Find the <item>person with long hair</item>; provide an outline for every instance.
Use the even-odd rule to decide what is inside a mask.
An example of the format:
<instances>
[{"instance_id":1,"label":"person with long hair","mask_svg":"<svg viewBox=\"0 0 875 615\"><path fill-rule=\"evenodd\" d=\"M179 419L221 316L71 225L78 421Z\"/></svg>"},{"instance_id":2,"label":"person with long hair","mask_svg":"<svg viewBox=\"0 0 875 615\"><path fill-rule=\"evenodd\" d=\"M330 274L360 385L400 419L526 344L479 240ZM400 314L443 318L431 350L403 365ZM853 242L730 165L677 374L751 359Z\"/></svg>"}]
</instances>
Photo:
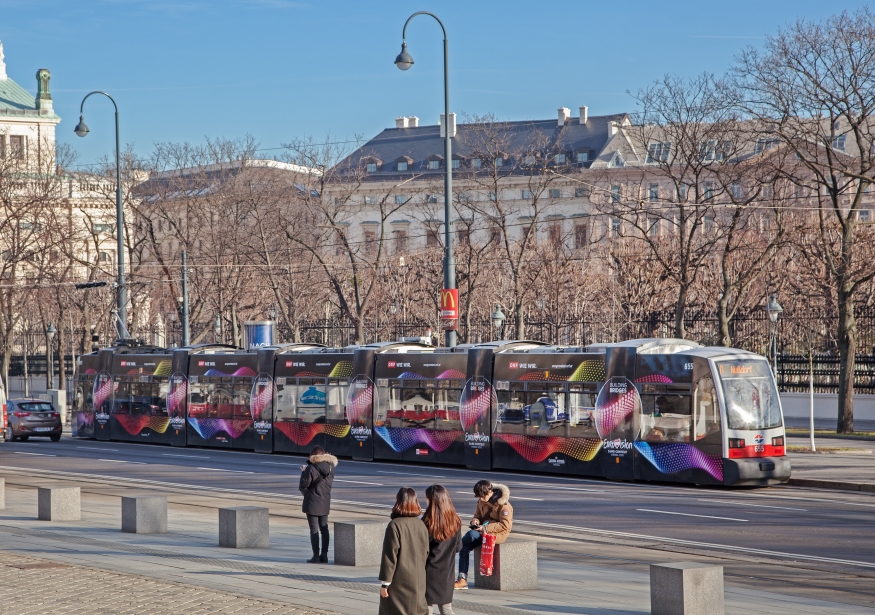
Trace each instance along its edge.
<instances>
[{"instance_id":1,"label":"person with long hair","mask_svg":"<svg viewBox=\"0 0 875 615\"><path fill-rule=\"evenodd\" d=\"M461 520L445 487L441 485L432 485L426 489L427 507L422 519L429 533L429 551L426 567L426 601L428 605L437 605L440 615L455 615L452 606L455 576L455 557L462 547L460 532Z\"/></svg>"},{"instance_id":2,"label":"person with long hair","mask_svg":"<svg viewBox=\"0 0 875 615\"><path fill-rule=\"evenodd\" d=\"M422 511L415 491L408 487L402 487L397 494L390 521L385 532L379 578L381 582L379 611L379 615L429 615L429 608L426 602L426 563L429 551L429 537L427 528L418 518Z\"/></svg>"},{"instance_id":3,"label":"person with long hair","mask_svg":"<svg viewBox=\"0 0 875 615\"><path fill-rule=\"evenodd\" d=\"M306 562L310 563L327 563L330 537L328 523L328 516L330 512L331 494L334 476L334 470L338 463L337 457L327 454L321 446L314 446L311 452L306 465L301 467L302 472L299 483L299 490L304 497L302 506L302 510L306 515L310 530L310 534L313 557ZM320 533L322 541L320 552Z\"/></svg>"}]
</instances>

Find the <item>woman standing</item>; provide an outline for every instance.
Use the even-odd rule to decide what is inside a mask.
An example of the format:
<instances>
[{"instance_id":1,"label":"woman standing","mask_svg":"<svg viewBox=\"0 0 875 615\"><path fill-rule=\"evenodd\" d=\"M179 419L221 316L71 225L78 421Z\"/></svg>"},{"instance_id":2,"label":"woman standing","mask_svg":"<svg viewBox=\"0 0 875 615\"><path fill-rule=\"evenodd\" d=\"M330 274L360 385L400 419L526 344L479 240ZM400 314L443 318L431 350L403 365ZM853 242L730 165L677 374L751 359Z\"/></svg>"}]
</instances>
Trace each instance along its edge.
<instances>
[{"instance_id":1,"label":"woman standing","mask_svg":"<svg viewBox=\"0 0 875 615\"><path fill-rule=\"evenodd\" d=\"M298 488L304 497L302 511L306 514L310 530L310 534L313 557L306 563L327 563L328 559L329 538L328 517L330 512L331 492L334 476L334 469L339 461L333 455L327 454L321 446L315 446L311 451L307 464L301 467L302 472ZM321 532L322 543L321 552L319 541Z\"/></svg>"},{"instance_id":2,"label":"woman standing","mask_svg":"<svg viewBox=\"0 0 875 615\"><path fill-rule=\"evenodd\" d=\"M426 603L426 564L429 546L429 538L427 528L418 518L422 511L415 492L412 488L404 487L399 490L385 534L379 578L381 582L379 615L428 615L429 609Z\"/></svg>"},{"instance_id":3,"label":"woman standing","mask_svg":"<svg viewBox=\"0 0 875 615\"><path fill-rule=\"evenodd\" d=\"M432 485L426 489L427 507L422 519L429 533L429 552L426 567L426 601L428 605L438 605L440 615L455 615L452 606L455 576L455 557L461 548L461 520L455 509L447 490L442 485Z\"/></svg>"}]
</instances>

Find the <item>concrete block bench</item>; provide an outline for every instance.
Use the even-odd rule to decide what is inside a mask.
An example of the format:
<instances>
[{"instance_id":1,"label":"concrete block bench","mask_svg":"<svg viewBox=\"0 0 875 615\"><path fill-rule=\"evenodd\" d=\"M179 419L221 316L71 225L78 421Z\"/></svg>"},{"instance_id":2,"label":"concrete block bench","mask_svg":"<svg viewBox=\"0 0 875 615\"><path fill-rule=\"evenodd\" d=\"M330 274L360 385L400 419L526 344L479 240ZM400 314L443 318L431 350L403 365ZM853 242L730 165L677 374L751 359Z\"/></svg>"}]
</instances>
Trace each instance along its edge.
<instances>
[{"instance_id":1,"label":"concrete block bench","mask_svg":"<svg viewBox=\"0 0 875 615\"><path fill-rule=\"evenodd\" d=\"M334 534L333 538L334 556L334 563L338 565L355 566L379 566L381 561L382 548L387 522L364 521L334 522Z\"/></svg>"},{"instance_id":2,"label":"concrete block bench","mask_svg":"<svg viewBox=\"0 0 875 615\"><path fill-rule=\"evenodd\" d=\"M122 524L121 528L123 532L146 534L158 534L167 533L167 496L155 495L140 495L138 496L123 496L121 502Z\"/></svg>"},{"instance_id":3,"label":"concrete block bench","mask_svg":"<svg viewBox=\"0 0 875 615\"><path fill-rule=\"evenodd\" d=\"M496 545L493 557L493 574L487 577L479 575L481 549L478 547L474 552L474 584L477 588L504 591L508 591L537 589L538 585L537 560L537 541L533 539L511 536L503 544Z\"/></svg>"},{"instance_id":4,"label":"concrete block bench","mask_svg":"<svg viewBox=\"0 0 875 615\"><path fill-rule=\"evenodd\" d=\"M50 521L77 521L81 520L80 487L38 487L38 519Z\"/></svg>"},{"instance_id":5,"label":"concrete block bench","mask_svg":"<svg viewBox=\"0 0 875 615\"><path fill-rule=\"evenodd\" d=\"M724 590L722 566L717 566L686 562L670 564L655 564L650 566L651 615L724 615Z\"/></svg>"},{"instance_id":6,"label":"concrete block bench","mask_svg":"<svg viewBox=\"0 0 875 615\"><path fill-rule=\"evenodd\" d=\"M269 548L269 509L264 507L244 506L246 507L219 508L219 546L233 548Z\"/></svg>"}]
</instances>

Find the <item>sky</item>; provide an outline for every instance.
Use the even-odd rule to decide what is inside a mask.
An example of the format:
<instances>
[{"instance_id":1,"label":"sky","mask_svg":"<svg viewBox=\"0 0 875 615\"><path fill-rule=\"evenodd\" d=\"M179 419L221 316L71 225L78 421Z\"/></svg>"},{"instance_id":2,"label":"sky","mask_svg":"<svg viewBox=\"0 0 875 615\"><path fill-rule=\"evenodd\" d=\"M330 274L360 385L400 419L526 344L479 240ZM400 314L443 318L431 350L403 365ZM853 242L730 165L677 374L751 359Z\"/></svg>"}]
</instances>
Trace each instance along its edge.
<instances>
[{"instance_id":1,"label":"sky","mask_svg":"<svg viewBox=\"0 0 875 615\"><path fill-rule=\"evenodd\" d=\"M425 15L413 19L407 33L408 49L416 63L405 73L394 67L405 19L419 9L438 14L448 30L451 110L460 116L492 113L500 121L555 118L559 107L588 106L590 115L635 111L632 93L668 73L688 77L704 72L722 73L732 65L734 55L746 45L761 46L767 36L800 17L817 21L844 9L853 11L864 3L839 0L737 0L733 2L651 1L597 2L585 0L526 2L514 0L423 1L157 0L0 0L0 31L9 77L35 94L37 68L50 68L54 109L64 119L58 127L58 142L72 144L83 168L114 151L112 104L101 96L88 99L85 111L91 134L83 140L73 133L81 100L90 90L108 91L119 104L121 140L145 157L160 142L202 143L207 138L255 137L265 158L282 154L282 144L301 138L342 143L376 135L400 116L417 115L421 125L435 124L443 110L442 39L439 24Z\"/></svg>"}]
</instances>

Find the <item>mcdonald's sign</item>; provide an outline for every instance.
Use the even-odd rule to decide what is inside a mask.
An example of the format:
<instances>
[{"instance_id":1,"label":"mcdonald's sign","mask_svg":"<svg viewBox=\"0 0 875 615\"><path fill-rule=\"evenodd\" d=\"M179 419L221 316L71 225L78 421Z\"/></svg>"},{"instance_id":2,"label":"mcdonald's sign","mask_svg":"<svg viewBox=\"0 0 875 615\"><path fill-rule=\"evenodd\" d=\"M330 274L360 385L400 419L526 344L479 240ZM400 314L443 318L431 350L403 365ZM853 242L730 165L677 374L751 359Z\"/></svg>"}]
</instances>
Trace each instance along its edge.
<instances>
[{"instance_id":1,"label":"mcdonald's sign","mask_svg":"<svg viewBox=\"0 0 875 615\"><path fill-rule=\"evenodd\" d=\"M459 307L459 300L458 289L454 288L452 289L442 289L440 295L440 315L442 328L445 332L458 329Z\"/></svg>"}]
</instances>

